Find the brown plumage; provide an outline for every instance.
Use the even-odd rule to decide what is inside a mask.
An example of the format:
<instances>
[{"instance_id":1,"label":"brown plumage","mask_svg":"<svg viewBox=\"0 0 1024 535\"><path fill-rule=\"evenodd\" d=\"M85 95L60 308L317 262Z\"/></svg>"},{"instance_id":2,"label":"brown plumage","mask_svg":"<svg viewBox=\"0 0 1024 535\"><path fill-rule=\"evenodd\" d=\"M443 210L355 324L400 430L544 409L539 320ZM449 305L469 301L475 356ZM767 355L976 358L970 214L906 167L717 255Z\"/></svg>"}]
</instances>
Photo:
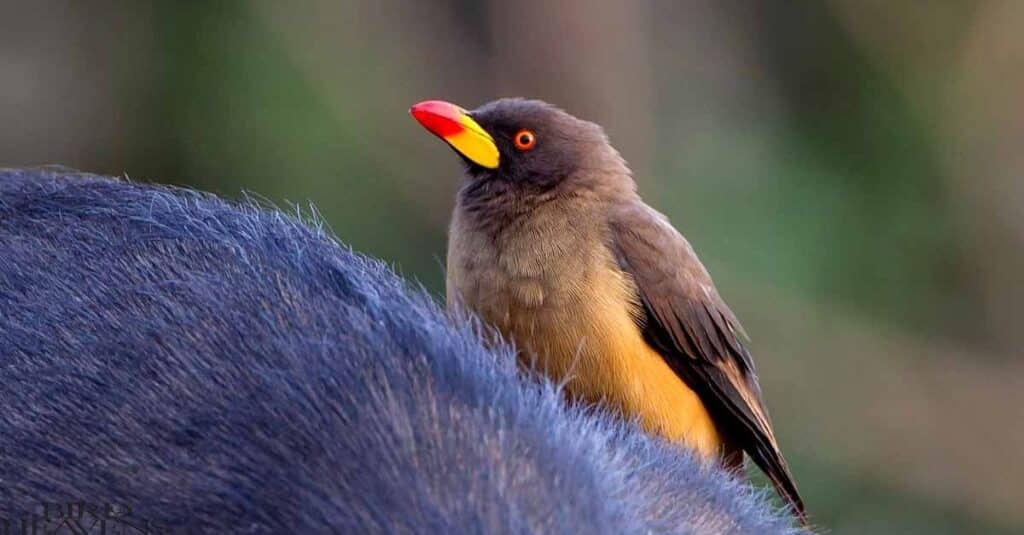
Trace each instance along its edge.
<instances>
[{"instance_id":1,"label":"brown plumage","mask_svg":"<svg viewBox=\"0 0 1024 535\"><path fill-rule=\"evenodd\" d=\"M641 201L627 166L599 127L539 101L503 98L468 113L447 103L427 102L412 108L414 117L453 146L467 163L466 179L456 202L449 238L447 292L449 306L469 308L519 346L522 362L536 366L556 380L564 382L570 395L589 402L606 404L641 423L648 431L688 447L735 470L741 470L743 451L763 470L803 522L805 509L773 433L739 322L725 304L688 242L673 228L665 217Z\"/></svg>"}]
</instances>

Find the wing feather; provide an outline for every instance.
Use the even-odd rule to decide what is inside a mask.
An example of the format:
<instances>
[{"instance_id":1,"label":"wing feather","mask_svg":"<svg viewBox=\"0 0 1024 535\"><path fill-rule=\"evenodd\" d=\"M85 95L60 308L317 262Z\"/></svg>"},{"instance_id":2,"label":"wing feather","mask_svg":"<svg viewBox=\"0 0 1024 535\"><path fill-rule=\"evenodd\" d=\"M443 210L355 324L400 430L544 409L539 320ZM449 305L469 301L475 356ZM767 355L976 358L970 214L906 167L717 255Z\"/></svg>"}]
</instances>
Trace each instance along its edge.
<instances>
[{"instance_id":1,"label":"wing feather","mask_svg":"<svg viewBox=\"0 0 1024 535\"><path fill-rule=\"evenodd\" d=\"M728 440L744 450L767 475L783 498L789 503L801 520L805 522L804 507L787 464L780 451L764 404L751 357L743 342L746 336L734 315L718 294L710 277L689 244L662 215L642 203L635 203L614 213L610 221L612 248L621 267L634 281L643 310L639 322L647 340L666 360L677 374L699 395Z\"/></svg>"}]
</instances>

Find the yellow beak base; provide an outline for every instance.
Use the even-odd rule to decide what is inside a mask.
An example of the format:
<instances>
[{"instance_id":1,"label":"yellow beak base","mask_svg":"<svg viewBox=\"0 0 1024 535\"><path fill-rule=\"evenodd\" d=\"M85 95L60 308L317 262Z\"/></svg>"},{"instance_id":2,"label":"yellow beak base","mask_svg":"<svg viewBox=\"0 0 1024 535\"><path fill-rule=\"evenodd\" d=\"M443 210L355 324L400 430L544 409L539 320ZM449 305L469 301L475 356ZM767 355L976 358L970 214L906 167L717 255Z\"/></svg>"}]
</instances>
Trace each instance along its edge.
<instances>
[{"instance_id":1,"label":"yellow beak base","mask_svg":"<svg viewBox=\"0 0 1024 535\"><path fill-rule=\"evenodd\" d=\"M410 110L411 115L425 128L442 139L461 155L477 165L494 170L499 166L500 158L499 152L493 138L463 109L451 103L436 100L422 102L413 106Z\"/></svg>"}]
</instances>

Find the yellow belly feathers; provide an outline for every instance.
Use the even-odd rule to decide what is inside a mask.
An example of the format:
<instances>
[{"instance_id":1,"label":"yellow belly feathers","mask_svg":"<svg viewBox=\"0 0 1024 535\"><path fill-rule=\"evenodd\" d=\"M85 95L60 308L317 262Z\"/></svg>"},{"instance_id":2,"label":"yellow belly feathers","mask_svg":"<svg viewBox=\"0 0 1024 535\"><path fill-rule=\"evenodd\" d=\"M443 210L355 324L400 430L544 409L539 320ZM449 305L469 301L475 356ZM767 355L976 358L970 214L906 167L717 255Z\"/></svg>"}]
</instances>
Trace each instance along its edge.
<instances>
[{"instance_id":1,"label":"yellow belly feathers","mask_svg":"<svg viewBox=\"0 0 1024 535\"><path fill-rule=\"evenodd\" d=\"M492 287L489 292L469 291L466 304L486 321L495 326L520 349L520 359L526 365L534 365L557 382L564 382L570 395L592 403L602 402L622 412L626 418L636 418L648 432L659 435L671 441L684 443L709 459L721 455L722 440L710 416L698 396L681 380L660 355L646 343L631 314L637 310L630 283L618 270L606 269L582 282L561 298L546 294L543 285L534 280L500 280L501 288Z\"/></svg>"}]
</instances>

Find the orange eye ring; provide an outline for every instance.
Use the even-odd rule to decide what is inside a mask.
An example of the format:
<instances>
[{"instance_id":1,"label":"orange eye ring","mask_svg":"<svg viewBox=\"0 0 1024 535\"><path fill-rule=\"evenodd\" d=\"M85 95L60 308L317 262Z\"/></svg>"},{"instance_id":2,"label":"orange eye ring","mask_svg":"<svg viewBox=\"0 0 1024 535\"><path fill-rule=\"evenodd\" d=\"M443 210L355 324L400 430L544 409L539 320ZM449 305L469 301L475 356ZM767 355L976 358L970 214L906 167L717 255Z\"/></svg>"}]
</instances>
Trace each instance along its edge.
<instances>
[{"instance_id":1,"label":"orange eye ring","mask_svg":"<svg viewBox=\"0 0 1024 535\"><path fill-rule=\"evenodd\" d=\"M516 148L521 151L527 151L533 149L536 144L536 137L533 132L527 129L521 129L513 136L513 142Z\"/></svg>"}]
</instances>

